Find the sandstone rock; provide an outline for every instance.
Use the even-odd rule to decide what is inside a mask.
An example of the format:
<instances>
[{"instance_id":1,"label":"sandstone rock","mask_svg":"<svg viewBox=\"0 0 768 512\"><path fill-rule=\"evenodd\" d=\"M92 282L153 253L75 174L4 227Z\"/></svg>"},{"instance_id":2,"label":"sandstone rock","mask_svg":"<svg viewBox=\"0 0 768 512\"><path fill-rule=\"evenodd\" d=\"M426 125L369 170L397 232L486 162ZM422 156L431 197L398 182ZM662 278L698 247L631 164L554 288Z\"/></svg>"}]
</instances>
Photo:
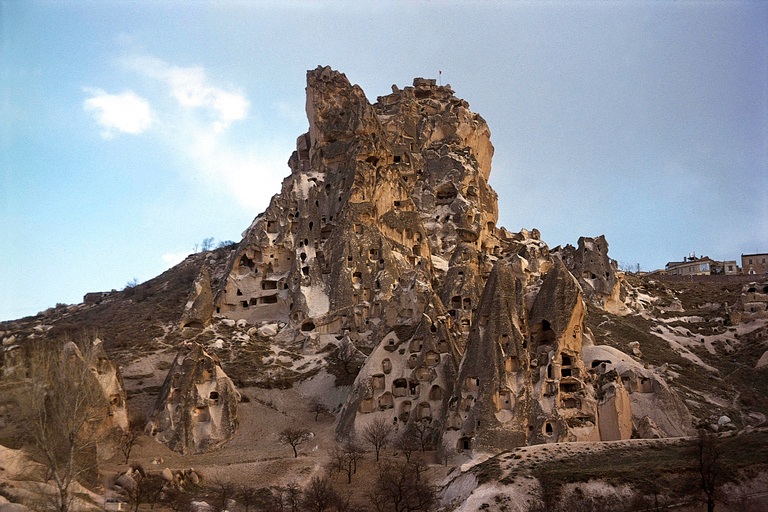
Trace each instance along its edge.
<instances>
[{"instance_id":1,"label":"sandstone rock","mask_svg":"<svg viewBox=\"0 0 768 512\"><path fill-rule=\"evenodd\" d=\"M156 440L165 444L173 450L183 453L203 453L219 446L230 439L235 433L238 426L237 409L240 396L232 382L222 369L217 358L207 353L198 343L185 343L178 353L166 378L145 431Z\"/></svg>"},{"instance_id":2,"label":"sandstone rock","mask_svg":"<svg viewBox=\"0 0 768 512\"><path fill-rule=\"evenodd\" d=\"M172 471L168 468L166 468L168 467L164 468L161 474L162 478L167 482L172 482L174 479Z\"/></svg>"},{"instance_id":3,"label":"sandstone rock","mask_svg":"<svg viewBox=\"0 0 768 512\"><path fill-rule=\"evenodd\" d=\"M271 323L262 326L257 329L257 335L264 337L268 337L275 336L278 331L278 323Z\"/></svg>"},{"instance_id":4,"label":"sandstone rock","mask_svg":"<svg viewBox=\"0 0 768 512\"><path fill-rule=\"evenodd\" d=\"M589 347L583 347L582 354L584 365L603 373L614 371L619 374L622 383L629 395L632 416L636 429L646 415L654 422L654 427L663 434L659 437L675 437L691 435L695 432L692 427L692 417L686 406L663 379L651 370L644 367L625 353L608 346L597 345Z\"/></svg>"},{"instance_id":5,"label":"sandstone rock","mask_svg":"<svg viewBox=\"0 0 768 512\"><path fill-rule=\"evenodd\" d=\"M103 392L108 404L107 419L102 426L110 442L101 443L98 448L100 456L104 458L110 457L116 452L120 437L129 428L128 413L126 402L127 397L122 376L117 366L106 355L101 340L96 339L86 354L87 363L95 376Z\"/></svg>"},{"instance_id":6,"label":"sandstone rock","mask_svg":"<svg viewBox=\"0 0 768 512\"><path fill-rule=\"evenodd\" d=\"M656 424L651 417L646 415L638 419L636 423L635 429L639 437L643 439L658 439L667 437L661 429Z\"/></svg>"},{"instance_id":7,"label":"sandstone rock","mask_svg":"<svg viewBox=\"0 0 768 512\"><path fill-rule=\"evenodd\" d=\"M299 346L307 355L343 340L369 353L341 411L337 431L344 438L380 417L397 424L398 435L416 428L427 432L427 445L462 452L476 448L507 448L525 444L571 440L600 440L595 374L581 362L585 311L584 294L603 307L623 308L620 284L604 237L579 239L579 248L551 252L536 229L513 233L498 227L497 195L488 183L493 151L486 122L449 88L423 78L370 104L361 89L327 66L307 72L307 109L309 132L299 136L288 164L291 172L264 212L255 218L233 253L213 300L218 316L261 327L255 332L277 344ZM616 385L603 406L616 414L611 428L625 437L627 425L627 393Z\"/></svg>"},{"instance_id":8,"label":"sandstone rock","mask_svg":"<svg viewBox=\"0 0 768 512\"><path fill-rule=\"evenodd\" d=\"M743 286L741 295L730 311L730 319L733 324L759 319L768 318L768 283L764 282L752 282Z\"/></svg>"},{"instance_id":9,"label":"sandstone rock","mask_svg":"<svg viewBox=\"0 0 768 512\"><path fill-rule=\"evenodd\" d=\"M631 438L633 427L633 422L632 413L629 395L615 371L616 379L603 385L602 392L602 396L598 404L598 411L600 440L605 441L611 441L627 439Z\"/></svg>"},{"instance_id":10,"label":"sandstone rock","mask_svg":"<svg viewBox=\"0 0 768 512\"><path fill-rule=\"evenodd\" d=\"M727 416L723 415L718 420L717 424L721 427L722 427L731 423L731 419Z\"/></svg>"},{"instance_id":11,"label":"sandstone rock","mask_svg":"<svg viewBox=\"0 0 768 512\"><path fill-rule=\"evenodd\" d=\"M191 292L183 311L180 323L180 327L186 327L203 328L210 324L214 310L213 299L210 276L208 269L204 267L193 283L193 289Z\"/></svg>"},{"instance_id":12,"label":"sandstone rock","mask_svg":"<svg viewBox=\"0 0 768 512\"><path fill-rule=\"evenodd\" d=\"M768 366L768 351L767 351L763 353L763 354L760 358L756 364L755 368L762 368Z\"/></svg>"},{"instance_id":13,"label":"sandstone rock","mask_svg":"<svg viewBox=\"0 0 768 512\"><path fill-rule=\"evenodd\" d=\"M29 508L21 504L15 503L0 503L0 512L31 512Z\"/></svg>"},{"instance_id":14,"label":"sandstone rock","mask_svg":"<svg viewBox=\"0 0 768 512\"><path fill-rule=\"evenodd\" d=\"M603 234L596 238L580 237L576 248L568 244L562 251L561 256L566 266L578 280L587 298L600 307L615 313L622 309L623 305L619 299L620 287L620 282L616 274L617 263L608 257L608 244Z\"/></svg>"}]
</instances>

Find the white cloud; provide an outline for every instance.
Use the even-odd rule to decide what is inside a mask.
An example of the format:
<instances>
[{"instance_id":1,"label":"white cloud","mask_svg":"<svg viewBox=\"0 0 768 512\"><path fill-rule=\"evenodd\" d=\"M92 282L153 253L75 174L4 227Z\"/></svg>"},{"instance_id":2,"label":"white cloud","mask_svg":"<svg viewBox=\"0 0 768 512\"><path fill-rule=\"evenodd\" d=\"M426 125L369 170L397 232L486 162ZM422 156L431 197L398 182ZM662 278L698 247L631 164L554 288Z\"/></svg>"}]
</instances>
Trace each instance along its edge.
<instances>
[{"instance_id":1,"label":"white cloud","mask_svg":"<svg viewBox=\"0 0 768 512\"><path fill-rule=\"evenodd\" d=\"M100 89L85 88L84 91L92 96L84 101L84 110L92 114L98 125L102 127L101 135L107 139L114 138L117 133L139 134L150 128L153 122L153 114L148 102L131 91L127 91L118 95L109 94Z\"/></svg>"},{"instance_id":2,"label":"white cloud","mask_svg":"<svg viewBox=\"0 0 768 512\"><path fill-rule=\"evenodd\" d=\"M221 185L234 195L239 203L252 210L265 208L271 196L279 191L282 179L290 172L286 162L292 150L288 145L271 147L269 151L232 146L223 141L216 133L209 133L199 130L192 130L184 142L191 158L195 161L205 178Z\"/></svg>"},{"instance_id":3,"label":"white cloud","mask_svg":"<svg viewBox=\"0 0 768 512\"><path fill-rule=\"evenodd\" d=\"M236 87L223 87L210 77L204 67L179 67L151 55L134 56L121 60L124 67L150 80L142 91L151 99L154 111L150 112L148 103L131 92L118 96L109 95L100 90L92 89L88 90L94 97L86 101L86 108L99 115L96 120L105 128L104 136L109 139L119 132L137 133L151 124L155 127L153 134L182 160L182 171L191 179L230 195L243 207L253 210L266 207L271 196L279 190L282 178L289 172L286 162L293 149L292 139L281 142L255 140L250 143L240 143L231 123L247 119L251 104L245 94ZM115 104L124 106L120 98L134 98L146 104L146 126L129 118L143 110L135 107L118 110ZM187 253L162 255L163 261L174 265L185 258Z\"/></svg>"},{"instance_id":4,"label":"white cloud","mask_svg":"<svg viewBox=\"0 0 768 512\"><path fill-rule=\"evenodd\" d=\"M212 124L213 129L218 132L228 127L231 122L246 119L250 106L250 102L241 91L227 90L212 86L209 82L205 69L201 67L185 67L173 66L158 58L151 56L138 56L125 60L125 64L130 68L144 75L164 82L170 89L171 94L181 106L189 108L205 108L212 114L215 119Z\"/></svg>"},{"instance_id":5,"label":"white cloud","mask_svg":"<svg viewBox=\"0 0 768 512\"><path fill-rule=\"evenodd\" d=\"M169 267L173 266L179 263L185 259L185 258L191 254L191 252L182 252L178 253L170 253L162 255L162 260L167 263Z\"/></svg>"}]
</instances>

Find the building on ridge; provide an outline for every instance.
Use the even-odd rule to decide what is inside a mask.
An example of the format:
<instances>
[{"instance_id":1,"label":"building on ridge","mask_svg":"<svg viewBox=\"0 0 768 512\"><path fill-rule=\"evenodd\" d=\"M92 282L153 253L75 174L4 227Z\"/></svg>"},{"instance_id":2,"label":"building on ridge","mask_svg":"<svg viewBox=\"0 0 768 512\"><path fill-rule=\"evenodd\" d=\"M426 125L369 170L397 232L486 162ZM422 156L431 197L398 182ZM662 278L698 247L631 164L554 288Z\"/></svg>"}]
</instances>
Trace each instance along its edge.
<instances>
[{"instance_id":1,"label":"building on ridge","mask_svg":"<svg viewBox=\"0 0 768 512\"><path fill-rule=\"evenodd\" d=\"M741 255L743 274L764 274L768 273L768 253L756 253L754 254L743 254Z\"/></svg>"}]
</instances>

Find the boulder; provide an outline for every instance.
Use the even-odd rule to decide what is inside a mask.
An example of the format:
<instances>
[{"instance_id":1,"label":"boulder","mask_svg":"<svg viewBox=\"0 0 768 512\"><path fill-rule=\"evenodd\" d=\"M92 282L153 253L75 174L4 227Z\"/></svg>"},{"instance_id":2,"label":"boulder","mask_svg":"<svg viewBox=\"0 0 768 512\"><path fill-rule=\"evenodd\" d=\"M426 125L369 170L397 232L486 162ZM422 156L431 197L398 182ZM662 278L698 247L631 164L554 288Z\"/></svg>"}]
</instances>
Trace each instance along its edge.
<instances>
[{"instance_id":1,"label":"boulder","mask_svg":"<svg viewBox=\"0 0 768 512\"><path fill-rule=\"evenodd\" d=\"M275 336L278 332L278 323L269 323L258 328L256 333L260 336L265 337L271 337Z\"/></svg>"},{"instance_id":2,"label":"boulder","mask_svg":"<svg viewBox=\"0 0 768 512\"><path fill-rule=\"evenodd\" d=\"M762 355L756 364L755 368L757 369L762 368L768 366L768 351L767 351L762 354Z\"/></svg>"},{"instance_id":3,"label":"boulder","mask_svg":"<svg viewBox=\"0 0 768 512\"><path fill-rule=\"evenodd\" d=\"M658 427L651 417L646 415L639 418L636 422L635 429L639 438L644 439L658 439L667 437L663 431Z\"/></svg>"}]
</instances>

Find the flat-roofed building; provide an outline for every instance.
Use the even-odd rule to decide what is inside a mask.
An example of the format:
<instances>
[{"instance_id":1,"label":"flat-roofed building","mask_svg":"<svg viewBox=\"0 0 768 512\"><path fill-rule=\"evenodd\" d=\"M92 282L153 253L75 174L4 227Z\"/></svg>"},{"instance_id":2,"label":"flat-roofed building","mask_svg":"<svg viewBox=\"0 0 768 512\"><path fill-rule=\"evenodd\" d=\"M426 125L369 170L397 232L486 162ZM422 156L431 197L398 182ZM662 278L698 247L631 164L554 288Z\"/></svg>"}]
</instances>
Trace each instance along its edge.
<instances>
[{"instance_id":1,"label":"flat-roofed building","mask_svg":"<svg viewBox=\"0 0 768 512\"><path fill-rule=\"evenodd\" d=\"M741 254L743 274L764 274L768 273L768 253L758 253L754 254Z\"/></svg>"},{"instance_id":2,"label":"flat-roofed building","mask_svg":"<svg viewBox=\"0 0 768 512\"><path fill-rule=\"evenodd\" d=\"M669 275L710 275L711 271L711 266L714 262L708 257L697 258L694 256L685 257L682 262L668 262L665 267L666 273Z\"/></svg>"}]
</instances>

